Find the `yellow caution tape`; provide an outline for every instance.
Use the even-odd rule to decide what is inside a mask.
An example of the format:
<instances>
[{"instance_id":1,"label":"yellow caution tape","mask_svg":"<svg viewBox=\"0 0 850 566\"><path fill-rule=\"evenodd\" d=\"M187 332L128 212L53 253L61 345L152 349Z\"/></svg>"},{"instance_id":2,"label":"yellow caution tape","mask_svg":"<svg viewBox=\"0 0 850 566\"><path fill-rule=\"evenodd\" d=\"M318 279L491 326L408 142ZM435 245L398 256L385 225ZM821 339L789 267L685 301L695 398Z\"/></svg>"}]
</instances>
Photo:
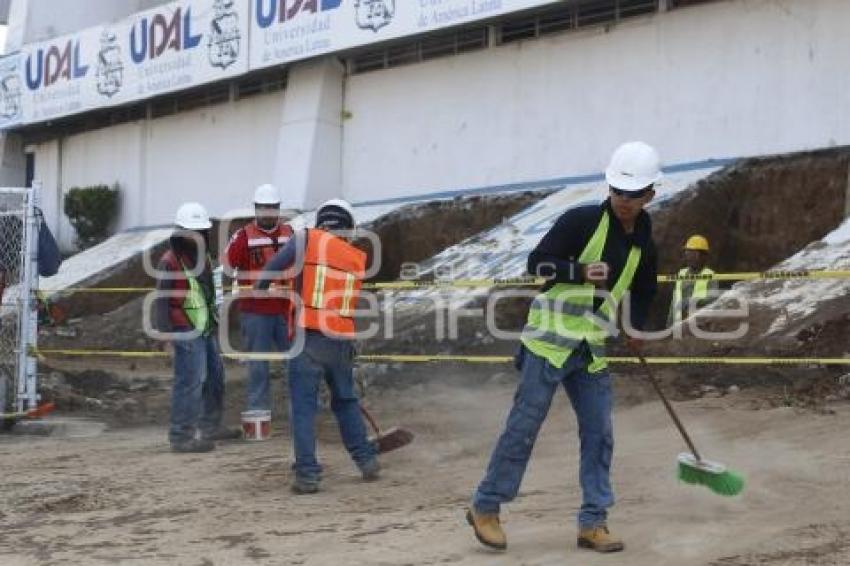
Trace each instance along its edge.
<instances>
[{"instance_id":1,"label":"yellow caution tape","mask_svg":"<svg viewBox=\"0 0 850 566\"><path fill-rule=\"evenodd\" d=\"M536 287L544 285L549 280L539 277L517 277L513 278L437 280L404 280L363 284L363 289L384 290L412 290L461 288L490 288L531 286ZM712 280L723 281L788 280L806 280L850 278L850 270L808 270L786 271L776 271L724 273L717 273L710 275L661 275L657 277L658 282L665 283L680 281ZM143 293L155 291L155 287L110 287L92 288L71 287L52 291L57 294L68 293Z\"/></svg>"},{"instance_id":2,"label":"yellow caution tape","mask_svg":"<svg viewBox=\"0 0 850 566\"><path fill-rule=\"evenodd\" d=\"M664 365L693 364L742 365L850 365L850 358L810 358L796 357L780 358L758 357L648 357L647 363ZM369 354L357 356L356 361L367 363L384 363L388 362L407 363L448 362L477 363L509 363L513 361L513 356L482 355L478 356L460 355ZM159 351L78 350L74 349L35 349L34 354L48 356L53 355L87 357L148 358L162 358L169 357L170 353ZM227 353L222 356L229 359L265 360L283 360L283 354L235 353ZM637 357L608 357L604 359L610 363L640 363Z\"/></svg>"},{"instance_id":3,"label":"yellow caution tape","mask_svg":"<svg viewBox=\"0 0 850 566\"><path fill-rule=\"evenodd\" d=\"M813 279L846 278L850 277L850 271L844 270L792 270L786 271L779 270L775 271L730 273L719 273L711 275L658 275L658 282L672 282L680 280L688 281L703 280L734 281L773 280Z\"/></svg>"},{"instance_id":4,"label":"yellow caution tape","mask_svg":"<svg viewBox=\"0 0 850 566\"><path fill-rule=\"evenodd\" d=\"M117 287L113 288L109 287L95 288L69 287L67 288L52 290L41 290L42 293L62 294L65 293L144 293L155 291L156 287Z\"/></svg>"},{"instance_id":5,"label":"yellow caution tape","mask_svg":"<svg viewBox=\"0 0 850 566\"><path fill-rule=\"evenodd\" d=\"M491 279L423 280L404 280L388 282L370 283L364 283L363 289L391 290L419 289L436 288L483 288L506 287L535 286L541 286L547 282L546 278L533 277L515 277L517 278Z\"/></svg>"}]
</instances>

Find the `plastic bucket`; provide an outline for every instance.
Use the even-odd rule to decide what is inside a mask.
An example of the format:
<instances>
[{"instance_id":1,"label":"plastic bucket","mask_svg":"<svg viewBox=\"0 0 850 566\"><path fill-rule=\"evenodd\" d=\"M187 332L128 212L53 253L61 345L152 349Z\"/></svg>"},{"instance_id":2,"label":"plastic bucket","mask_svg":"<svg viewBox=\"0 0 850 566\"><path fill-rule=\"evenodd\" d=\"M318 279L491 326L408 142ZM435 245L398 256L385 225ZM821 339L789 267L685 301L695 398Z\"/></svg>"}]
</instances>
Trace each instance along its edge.
<instances>
[{"instance_id":1,"label":"plastic bucket","mask_svg":"<svg viewBox=\"0 0 850 566\"><path fill-rule=\"evenodd\" d=\"M261 441L268 440L271 435L271 411L267 410L253 410L251 411L245 411L241 413L241 421L244 439L251 441Z\"/></svg>"}]
</instances>

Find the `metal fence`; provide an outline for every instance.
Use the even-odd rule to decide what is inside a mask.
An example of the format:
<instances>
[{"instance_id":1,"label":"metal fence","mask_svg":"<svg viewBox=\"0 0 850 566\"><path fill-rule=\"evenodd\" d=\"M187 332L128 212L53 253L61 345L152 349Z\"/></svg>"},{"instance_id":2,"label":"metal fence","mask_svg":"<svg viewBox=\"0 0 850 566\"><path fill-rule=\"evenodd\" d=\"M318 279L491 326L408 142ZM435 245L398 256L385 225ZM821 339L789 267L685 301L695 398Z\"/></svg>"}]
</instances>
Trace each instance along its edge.
<instances>
[{"instance_id":1,"label":"metal fence","mask_svg":"<svg viewBox=\"0 0 850 566\"><path fill-rule=\"evenodd\" d=\"M21 412L35 407L37 403L35 359L29 355L29 346L34 347L37 334L37 316L34 292L37 282L37 221L35 211L36 189L0 188L0 293L2 299L0 303L0 413Z\"/></svg>"}]
</instances>

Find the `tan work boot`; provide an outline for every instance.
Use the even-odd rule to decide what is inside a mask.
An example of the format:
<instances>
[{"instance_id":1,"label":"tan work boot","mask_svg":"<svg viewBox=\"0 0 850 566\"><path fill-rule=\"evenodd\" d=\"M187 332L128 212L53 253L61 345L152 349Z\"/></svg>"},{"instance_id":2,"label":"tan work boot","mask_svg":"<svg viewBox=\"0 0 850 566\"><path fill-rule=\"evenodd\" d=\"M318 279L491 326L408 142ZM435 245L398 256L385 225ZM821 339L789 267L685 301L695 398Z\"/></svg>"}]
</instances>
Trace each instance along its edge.
<instances>
[{"instance_id":1,"label":"tan work boot","mask_svg":"<svg viewBox=\"0 0 850 566\"><path fill-rule=\"evenodd\" d=\"M473 508L468 508L466 516L467 522L474 528L475 535L479 542L488 547L499 550L505 550L507 546L506 536L500 524L499 514L483 514L475 512Z\"/></svg>"},{"instance_id":2,"label":"tan work boot","mask_svg":"<svg viewBox=\"0 0 850 566\"><path fill-rule=\"evenodd\" d=\"M598 552L605 553L618 552L624 550L624 543L611 535L606 525L599 525L595 527L586 529L580 529L577 541L579 547L594 550Z\"/></svg>"}]
</instances>

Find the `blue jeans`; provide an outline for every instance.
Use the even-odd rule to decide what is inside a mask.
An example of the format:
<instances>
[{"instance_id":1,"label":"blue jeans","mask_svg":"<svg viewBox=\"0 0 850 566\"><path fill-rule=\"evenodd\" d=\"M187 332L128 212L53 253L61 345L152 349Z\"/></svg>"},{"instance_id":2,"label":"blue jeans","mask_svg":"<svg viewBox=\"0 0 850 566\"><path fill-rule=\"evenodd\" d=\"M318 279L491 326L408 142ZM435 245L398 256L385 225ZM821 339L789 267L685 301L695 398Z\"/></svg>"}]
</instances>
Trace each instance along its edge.
<instances>
[{"instance_id":1,"label":"blue jeans","mask_svg":"<svg viewBox=\"0 0 850 566\"><path fill-rule=\"evenodd\" d=\"M283 315L271 315L240 312L240 320L243 345L249 353L257 353L284 352L288 346L288 337L287 324ZM249 361L249 378L247 384L247 410L271 410L269 371L269 361Z\"/></svg>"},{"instance_id":2,"label":"blue jeans","mask_svg":"<svg viewBox=\"0 0 850 566\"><path fill-rule=\"evenodd\" d=\"M172 443L179 443L194 438L197 432L204 434L212 433L221 426L224 406L224 371L216 336L214 335L186 340L174 340L174 379L172 391L171 416L169 439Z\"/></svg>"},{"instance_id":3,"label":"blue jeans","mask_svg":"<svg viewBox=\"0 0 850 566\"><path fill-rule=\"evenodd\" d=\"M350 341L328 338L319 333L306 331L304 350L290 361L289 381L291 409L291 424L295 456L294 471L299 479L310 482L320 482L322 469L316 457L315 419L319 404L318 395L320 382L323 378L329 387L331 397L331 407L337 420L344 446L360 469L371 464L377 454L375 447L368 441L366 428L359 407L359 402L354 389L353 366L354 349Z\"/></svg>"},{"instance_id":4,"label":"blue jeans","mask_svg":"<svg viewBox=\"0 0 850 566\"><path fill-rule=\"evenodd\" d=\"M520 354L522 375L505 428L493 452L484 478L474 494L473 505L479 513L499 513L500 505L514 499L517 494L540 428L548 413L553 396L559 384L563 384L577 417L580 443L580 480L583 496L582 505L578 515L579 527L586 528L606 524L607 509L613 505L614 497L610 482L610 469L613 451L612 397L611 378L607 371L592 374L587 371L588 356L583 348L574 352L561 369L555 368L544 359L523 348Z\"/></svg>"}]
</instances>

